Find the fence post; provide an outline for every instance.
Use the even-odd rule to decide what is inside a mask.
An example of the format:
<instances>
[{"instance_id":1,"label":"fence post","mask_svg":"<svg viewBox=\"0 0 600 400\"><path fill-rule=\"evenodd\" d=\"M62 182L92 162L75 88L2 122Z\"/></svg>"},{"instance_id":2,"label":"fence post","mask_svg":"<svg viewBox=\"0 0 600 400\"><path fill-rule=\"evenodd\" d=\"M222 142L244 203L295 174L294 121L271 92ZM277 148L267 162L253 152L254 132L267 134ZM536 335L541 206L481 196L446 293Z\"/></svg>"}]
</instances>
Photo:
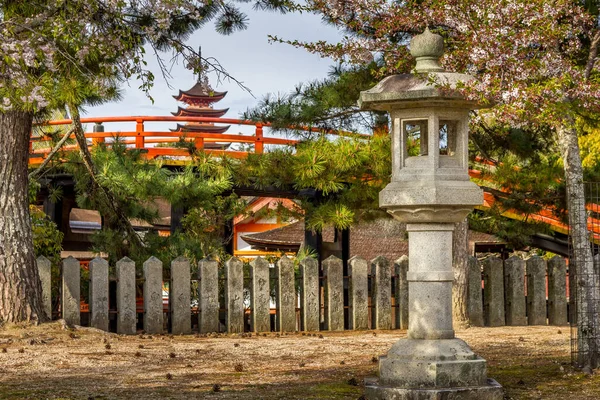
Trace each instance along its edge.
<instances>
[{"instance_id":1,"label":"fence post","mask_svg":"<svg viewBox=\"0 0 600 400\"><path fill-rule=\"evenodd\" d=\"M366 260L355 256L350 259L348 263L349 287L349 300L350 314L349 329L358 330L368 329L368 264Z\"/></svg>"},{"instance_id":2,"label":"fence post","mask_svg":"<svg viewBox=\"0 0 600 400\"><path fill-rule=\"evenodd\" d=\"M42 288L42 298L43 308L47 316L50 321L52 318L52 309L51 286L51 263L49 259L43 256L39 256L36 261Z\"/></svg>"},{"instance_id":3,"label":"fence post","mask_svg":"<svg viewBox=\"0 0 600 400\"><path fill-rule=\"evenodd\" d=\"M343 265L341 259L331 256L323 262L323 268L325 281L325 300L327 309L325 321L326 329L332 331L340 331L344 330L344 314L343 291Z\"/></svg>"},{"instance_id":4,"label":"fence post","mask_svg":"<svg viewBox=\"0 0 600 400\"><path fill-rule=\"evenodd\" d=\"M80 264L78 260L72 257L69 257L63 261L62 270L62 290L61 303L62 317L68 325L80 325Z\"/></svg>"},{"instance_id":5,"label":"fence post","mask_svg":"<svg viewBox=\"0 0 600 400\"><path fill-rule=\"evenodd\" d=\"M476 257L470 256L468 259L468 268L469 272L468 281L468 313L470 325L475 326L484 326L483 311L482 288L482 275L480 263Z\"/></svg>"},{"instance_id":6,"label":"fence post","mask_svg":"<svg viewBox=\"0 0 600 400\"><path fill-rule=\"evenodd\" d=\"M372 303L373 313L372 324L374 329L392 329L391 310L391 272L388 260L385 257L379 256L371 261L372 277Z\"/></svg>"},{"instance_id":7,"label":"fence post","mask_svg":"<svg viewBox=\"0 0 600 400\"><path fill-rule=\"evenodd\" d=\"M279 327L280 331L285 332L294 332L296 329L296 295L294 269L293 261L284 255L280 259L277 264L278 280L277 313L280 322Z\"/></svg>"},{"instance_id":8,"label":"fence post","mask_svg":"<svg viewBox=\"0 0 600 400\"><path fill-rule=\"evenodd\" d=\"M227 281L225 295L225 302L227 310L227 333L244 333L244 327L243 278L243 262L236 257L234 257L226 262L226 271Z\"/></svg>"},{"instance_id":9,"label":"fence post","mask_svg":"<svg viewBox=\"0 0 600 400\"><path fill-rule=\"evenodd\" d=\"M171 262L171 275L169 291L169 307L171 314L171 334L191 334L191 291L190 286L191 278L190 263L185 257L179 257Z\"/></svg>"},{"instance_id":10,"label":"fence post","mask_svg":"<svg viewBox=\"0 0 600 400\"><path fill-rule=\"evenodd\" d=\"M199 292L199 332L203 333L218 332L219 328L219 303L218 290L219 286L218 273L218 261L207 259L200 260L198 264Z\"/></svg>"},{"instance_id":11,"label":"fence post","mask_svg":"<svg viewBox=\"0 0 600 400\"><path fill-rule=\"evenodd\" d=\"M252 314L252 330L255 332L261 332L270 331L270 278L270 270L269 263L261 257L258 257L250 263L250 269L252 280L251 302Z\"/></svg>"},{"instance_id":12,"label":"fence post","mask_svg":"<svg viewBox=\"0 0 600 400\"><path fill-rule=\"evenodd\" d=\"M136 285L135 264L131 259L124 257L116 263L117 293L117 334L128 334L132 335L136 333Z\"/></svg>"},{"instance_id":13,"label":"fence post","mask_svg":"<svg viewBox=\"0 0 600 400\"><path fill-rule=\"evenodd\" d=\"M395 301L397 306L396 317L396 329L401 329L405 330L408 329L409 311L408 313L409 308L408 303L409 299L408 292L408 283L407 276L409 261L408 256L402 255L395 263L396 284L395 291Z\"/></svg>"},{"instance_id":14,"label":"fence post","mask_svg":"<svg viewBox=\"0 0 600 400\"><path fill-rule=\"evenodd\" d=\"M501 258L495 257L489 257L484 260L483 272L484 282L484 318L486 326L496 327L496 326L505 326L504 292L503 275L503 264Z\"/></svg>"},{"instance_id":15,"label":"fence post","mask_svg":"<svg viewBox=\"0 0 600 400\"><path fill-rule=\"evenodd\" d=\"M301 269L302 279L301 304L302 316L302 329L305 331L318 331L320 327L320 309L319 286L319 269L318 260L308 257L301 261L300 265Z\"/></svg>"},{"instance_id":16,"label":"fence post","mask_svg":"<svg viewBox=\"0 0 600 400\"><path fill-rule=\"evenodd\" d=\"M527 325L526 312L526 305L524 288L525 286L524 280L525 276L525 261L516 256L512 256L504 261L505 297L506 325L513 326L518 326Z\"/></svg>"},{"instance_id":17,"label":"fence post","mask_svg":"<svg viewBox=\"0 0 600 400\"><path fill-rule=\"evenodd\" d=\"M153 256L143 263L144 282L143 289L144 313L144 331L149 334L159 334L163 333L163 322L162 277L163 273L162 268L162 261Z\"/></svg>"},{"instance_id":18,"label":"fence post","mask_svg":"<svg viewBox=\"0 0 600 400\"><path fill-rule=\"evenodd\" d=\"M96 257L89 263L89 274L90 278L89 287L90 326L101 330L108 331L108 313L109 309L108 290L108 262L102 258Z\"/></svg>"},{"instance_id":19,"label":"fence post","mask_svg":"<svg viewBox=\"0 0 600 400\"><path fill-rule=\"evenodd\" d=\"M532 256L526 261L527 279L527 294L528 316L528 321L529 325L546 325L546 264L545 260L538 256Z\"/></svg>"},{"instance_id":20,"label":"fence post","mask_svg":"<svg viewBox=\"0 0 600 400\"><path fill-rule=\"evenodd\" d=\"M548 289L549 325L567 325L567 319L566 285L566 263L564 258L558 255L551 258L548 262Z\"/></svg>"}]
</instances>

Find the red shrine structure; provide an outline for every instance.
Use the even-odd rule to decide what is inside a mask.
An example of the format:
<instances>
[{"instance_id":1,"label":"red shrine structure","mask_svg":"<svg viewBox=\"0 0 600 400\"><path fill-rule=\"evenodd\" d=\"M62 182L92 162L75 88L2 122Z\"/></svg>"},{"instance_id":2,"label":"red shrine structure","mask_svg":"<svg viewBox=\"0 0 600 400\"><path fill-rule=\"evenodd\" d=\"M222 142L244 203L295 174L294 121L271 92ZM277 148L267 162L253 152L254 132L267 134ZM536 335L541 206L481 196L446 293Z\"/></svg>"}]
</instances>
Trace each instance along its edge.
<instances>
[{"instance_id":1,"label":"red shrine structure","mask_svg":"<svg viewBox=\"0 0 600 400\"><path fill-rule=\"evenodd\" d=\"M221 109L214 109L213 104L218 102L226 96L227 92L217 92L213 90L206 76L199 78L195 85L187 91L179 90L179 94L173 97L178 101L185 103L188 107L183 107L179 106L177 111L171 114L178 117L195 117L220 118L228 112L229 108ZM184 124L177 124L176 128L170 130L173 132L180 132L184 134L189 132L219 134L223 134L229 129L230 125L215 125L215 123L193 122L189 122ZM226 150L230 144L228 143L223 144L219 143L210 142L205 144L206 149Z\"/></svg>"}]
</instances>

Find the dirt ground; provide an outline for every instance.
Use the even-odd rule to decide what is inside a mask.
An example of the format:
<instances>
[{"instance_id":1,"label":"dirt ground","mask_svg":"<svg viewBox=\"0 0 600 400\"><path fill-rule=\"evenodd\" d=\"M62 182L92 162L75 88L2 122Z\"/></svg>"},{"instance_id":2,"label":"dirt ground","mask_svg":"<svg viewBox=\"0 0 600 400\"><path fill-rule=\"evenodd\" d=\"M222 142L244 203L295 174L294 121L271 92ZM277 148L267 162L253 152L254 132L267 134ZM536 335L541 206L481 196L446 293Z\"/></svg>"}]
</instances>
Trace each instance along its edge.
<instances>
[{"instance_id":1,"label":"dirt ground","mask_svg":"<svg viewBox=\"0 0 600 400\"><path fill-rule=\"evenodd\" d=\"M210 337L155 335L122 336L85 329L70 331L62 329L58 322L35 327L4 327L0 329L0 399L318 399L358 399L363 393L363 378L376 374L377 364L374 357L384 354L397 339L405 335L404 331L380 331L278 335L274 334L246 337L224 335ZM472 328L456 332L457 336L466 340L478 354L487 359L489 375L505 387L505 399L600 399L600 374L589 376L574 371L570 366L569 327L511 327L507 328Z\"/></svg>"}]
</instances>

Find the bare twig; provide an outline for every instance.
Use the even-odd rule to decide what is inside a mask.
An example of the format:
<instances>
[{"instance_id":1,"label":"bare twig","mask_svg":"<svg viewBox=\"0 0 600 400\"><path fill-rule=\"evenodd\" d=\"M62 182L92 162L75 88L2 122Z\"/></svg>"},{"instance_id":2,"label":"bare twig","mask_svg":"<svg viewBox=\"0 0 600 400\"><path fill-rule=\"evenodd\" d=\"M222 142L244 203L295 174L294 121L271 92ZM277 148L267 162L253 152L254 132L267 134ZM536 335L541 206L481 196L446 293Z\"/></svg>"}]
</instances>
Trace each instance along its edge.
<instances>
[{"instance_id":1,"label":"bare twig","mask_svg":"<svg viewBox=\"0 0 600 400\"><path fill-rule=\"evenodd\" d=\"M232 81L238 85L242 89L247 92L253 97L255 97L250 89L246 86L242 82L235 78L227 72L225 68L221 65L219 61L214 58L210 57L206 58L201 56L195 49L188 45L176 39L171 39L171 41L174 45L174 47L178 47L189 52L189 54L199 58L211 68L210 72L215 72L217 75L218 82L221 82L223 77L229 81ZM176 58L180 55L186 59L190 58L190 56L186 55L184 51L180 51L172 60L176 60Z\"/></svg>"}]
</instances>

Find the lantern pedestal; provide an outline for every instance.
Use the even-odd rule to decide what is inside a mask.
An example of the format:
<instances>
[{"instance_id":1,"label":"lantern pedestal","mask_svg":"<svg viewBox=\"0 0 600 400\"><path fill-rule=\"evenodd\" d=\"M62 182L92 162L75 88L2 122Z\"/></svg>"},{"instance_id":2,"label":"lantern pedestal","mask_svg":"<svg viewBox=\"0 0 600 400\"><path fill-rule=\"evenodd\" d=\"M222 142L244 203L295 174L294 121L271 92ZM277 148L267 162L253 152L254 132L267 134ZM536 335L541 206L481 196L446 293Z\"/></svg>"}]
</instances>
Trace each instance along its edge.
<instances>
[{"instance_id":1,"label":"lantern pedestal","mask_svg":"<svg viewBox=\"0 0 600 400\"><path fill-rule=\"evenodd\" d=\"M408 223L410 264L407 276L409 287L409 321L408 338L399 340L379 362L379 380L366 380L366 399L404 399L408 400L441 399L471 399L500 400L504 397L501 387L496 383L487 379L486 361L475 354L463 340L455 338L452 322L452 236L454 227L453 223ZM455 397L438 397L443 394Z\"/></svg>"}]
</instances>

